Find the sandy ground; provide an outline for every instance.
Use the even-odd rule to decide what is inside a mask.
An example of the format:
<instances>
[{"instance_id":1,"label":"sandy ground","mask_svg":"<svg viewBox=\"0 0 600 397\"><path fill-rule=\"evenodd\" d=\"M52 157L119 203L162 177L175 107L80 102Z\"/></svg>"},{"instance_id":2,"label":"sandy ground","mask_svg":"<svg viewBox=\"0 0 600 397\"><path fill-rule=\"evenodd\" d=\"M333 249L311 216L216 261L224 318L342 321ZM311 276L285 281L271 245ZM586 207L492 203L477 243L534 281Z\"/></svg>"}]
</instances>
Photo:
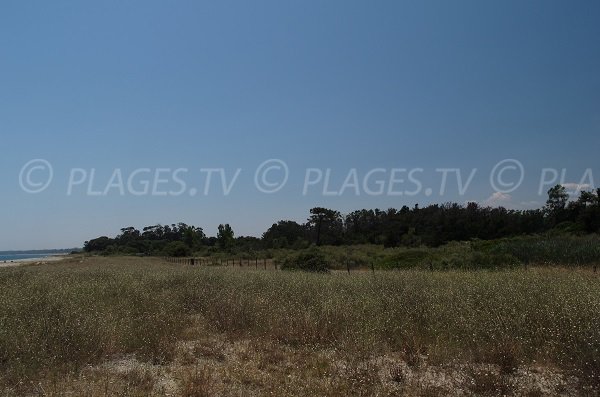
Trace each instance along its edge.
<instances>
[{"instance_id":1,"label":"sandy ground","mask_svg":"<svg viewBox=\"0 0 600 397\"><path fill-rule=\"evenodd\" d=\"M59 261L67 258L67 255L61 255L54 255L45 257L37 258L19 259L3 261L0 261L0 267L20 266L26 264L42 264Z\"/></svg>"}]
</instances>

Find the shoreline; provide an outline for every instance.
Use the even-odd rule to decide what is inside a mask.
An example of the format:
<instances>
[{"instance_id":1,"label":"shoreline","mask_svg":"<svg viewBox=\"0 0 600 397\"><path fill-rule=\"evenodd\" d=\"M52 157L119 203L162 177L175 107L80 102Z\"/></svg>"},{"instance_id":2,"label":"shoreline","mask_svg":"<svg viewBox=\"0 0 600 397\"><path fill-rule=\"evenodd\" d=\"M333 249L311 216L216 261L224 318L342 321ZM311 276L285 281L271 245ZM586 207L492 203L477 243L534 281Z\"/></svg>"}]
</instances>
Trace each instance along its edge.
<instances>
[{"instance_id":1,"label":"shoreline","mask_svg":"<svg viewBox=\"0 0 600 397\"><path fill-rule=\"evenodd\" d=\"M55 262L67 258L69 254L57 254L55 255L51 255L43 257L19 259L5 260L0 261L0 268L3 267L19 266L21 265L34 263L41 264L45 264L51 262Z\"/></svg>"}]
</instances>

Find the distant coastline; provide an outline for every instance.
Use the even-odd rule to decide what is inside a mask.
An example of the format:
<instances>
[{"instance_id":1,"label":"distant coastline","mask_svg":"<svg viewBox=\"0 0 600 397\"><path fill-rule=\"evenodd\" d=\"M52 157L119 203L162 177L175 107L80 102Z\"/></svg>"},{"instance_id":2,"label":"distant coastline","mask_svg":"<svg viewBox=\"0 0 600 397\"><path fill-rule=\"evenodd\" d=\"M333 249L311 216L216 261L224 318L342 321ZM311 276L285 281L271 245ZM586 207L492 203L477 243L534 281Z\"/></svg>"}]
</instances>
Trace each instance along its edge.
<instances>
[{"instance_id":1,"label":"distant coastline","mask_svg":"<svg viewBox=\"0 0 600 397\"><path fill-rule=\"evenodd\" d=\"M77 249L54 249L50 250L40 250L18 251L0 251L0 264L18 262L29 261L37 259L42 259L51 258L68 254Z\"/></svg>"},{"instance_id":2,"label":"distant coastline","mask_svg":"<svg viewBox=\"0 0 600 397\"><path fill-rule=\"evenodd\" d=\"M41 254L11 254L3 255L5 254L0 254L0 262L9 261L19 261L33 259L39 259L52 256L60 255L61 254L48 253L45 253Z\"/></svg>"}]
</instances>

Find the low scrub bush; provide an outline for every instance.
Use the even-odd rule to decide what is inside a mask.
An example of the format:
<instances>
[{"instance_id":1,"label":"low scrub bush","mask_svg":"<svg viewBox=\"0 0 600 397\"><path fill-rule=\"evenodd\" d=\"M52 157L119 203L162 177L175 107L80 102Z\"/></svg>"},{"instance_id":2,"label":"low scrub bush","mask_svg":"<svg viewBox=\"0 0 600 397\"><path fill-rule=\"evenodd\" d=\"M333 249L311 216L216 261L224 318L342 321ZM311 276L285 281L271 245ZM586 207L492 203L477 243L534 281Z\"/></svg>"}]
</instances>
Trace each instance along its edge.
<instances>
[{"instance_id":1,"label":"low scrub bush","mask_svg":"<svg viewBox=\"0 0 600 397\"><path fill-rule=\"evenodd\" d=\"M285 257L281 263L281 270L299 270L311 272L317 272L324 273L329 272L330 266L330 262L327 260L325 255L317 248L313 248L301 251Z\"/></svg>"}]
</instances>

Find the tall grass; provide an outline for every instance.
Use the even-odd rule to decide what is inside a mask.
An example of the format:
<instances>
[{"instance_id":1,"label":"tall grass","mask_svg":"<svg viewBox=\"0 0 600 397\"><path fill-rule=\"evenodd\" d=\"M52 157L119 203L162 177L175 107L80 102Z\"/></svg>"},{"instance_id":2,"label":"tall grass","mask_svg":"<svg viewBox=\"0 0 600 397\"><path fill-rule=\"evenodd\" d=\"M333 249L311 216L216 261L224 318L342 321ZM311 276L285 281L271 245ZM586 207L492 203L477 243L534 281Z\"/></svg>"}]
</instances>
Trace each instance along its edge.
<instances>
[{"instance_id":1,"label":"tall grass","mask_svg":"<svg viewBox=\"0 0 600 397\"><path fill-rule=\"evenodd\" d=\"M415 270L390 272L321 275L301 273L197 267L178 267L150 259L98 258L87 264L61 264L43 267L0 269L0 359L3 383L10 384L48 372L68 372L115 356L132 353L140 359L152 362L167 362L172 358L174 342L183 338L195 324L204 324L194 332L220 332L231 338L254 338L288 344L347 350L351 354L367 355L379 352L395 352L414 364L425 357L432 362L474 361L497 364L508 370L535 362L556 366L591 381L600 374L600 280L592 272L557 269L541 269L469 272L465 271L432 272Z\"/></svg>"},{"instance_id":2,"label":"tall grass","mask_svg":"<svg viewBox=\"0 0 600 397\"><path fill-rule=\"evenodd\" d=\"M50 268L35 267L1 270L0 275L0 358L5 375L14 379L45 371L76 370L86 364L100 361L104 357L119 353L135 352L142 358L155 361L168 360L173 343L186 321L181 310L176 306L175 297L178 292L167 273L159 272L151 276L143 274L143 268L106 269L101 267L80 269L59 266Z\"/></svg>"}]
</instances>

